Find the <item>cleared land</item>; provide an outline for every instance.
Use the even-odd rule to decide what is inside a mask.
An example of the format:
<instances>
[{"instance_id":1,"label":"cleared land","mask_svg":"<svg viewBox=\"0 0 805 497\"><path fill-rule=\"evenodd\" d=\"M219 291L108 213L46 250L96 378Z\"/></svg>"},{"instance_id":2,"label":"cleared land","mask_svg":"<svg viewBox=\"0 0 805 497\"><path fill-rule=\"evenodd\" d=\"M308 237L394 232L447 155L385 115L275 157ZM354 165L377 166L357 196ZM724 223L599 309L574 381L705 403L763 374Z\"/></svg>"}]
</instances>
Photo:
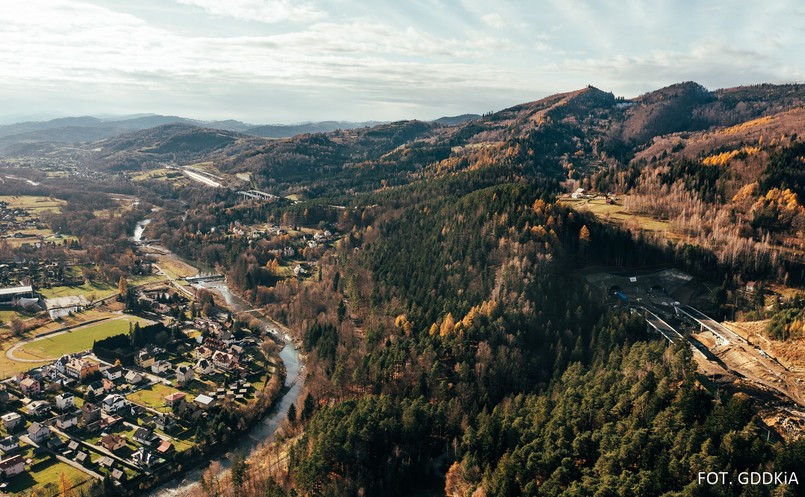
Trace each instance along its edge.
<instances>
[{"instance_id":1,"label":"cleared land","mask_svg":"<svg viewBox=\"0 0 805 497\"><path fill-rule=\"evenodd\" d=\"M157 383L137 391L128 395L127 398L131 401L145 406L158 411L167 413L171 412L171 408L164 405L164 397L171 394L178 392L178 390L163 384Z\"/></svg>"},{"instance_id":2,"label":"cleared land","mask_svg":"<svg viewBox=\"0 0 805 497\"><path fill-rule=\"evenodd\" d=\"M561 203L579 211L586 212L590 212L603 221L614 223L632 228L638 228L645 231L662 232L671 233L672 228L670 222L655 219L648 216L628 212L623 205L613 204L607 204L605 198L595 198L591 199L562 199Z\"/></svg>"},{"instance_id":3,"label":"cleared land","mask_svg":"<svg viewBox=\"0 0 805 497\"><path fill-rule=\"evenodd\" d=\"M26 359L54 360L65 354L77 352L92 348L93 342L114 335L129 332L129 323L140 322L141 326L151 323L139 317L126 315L119 318L112 319L78 328L65 332L26 343L14 352L15 357Z\"/></svg>"}]
</instances>

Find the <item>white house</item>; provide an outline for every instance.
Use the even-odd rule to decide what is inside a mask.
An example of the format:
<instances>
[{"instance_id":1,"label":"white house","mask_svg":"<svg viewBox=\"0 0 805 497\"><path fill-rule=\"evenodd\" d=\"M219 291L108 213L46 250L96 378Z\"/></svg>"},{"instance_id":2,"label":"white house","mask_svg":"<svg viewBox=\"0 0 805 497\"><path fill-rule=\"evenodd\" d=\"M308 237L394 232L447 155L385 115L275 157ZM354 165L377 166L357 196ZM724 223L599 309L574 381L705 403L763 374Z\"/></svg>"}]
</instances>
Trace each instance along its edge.
<instances>
[{"instance_id":1,"label":"white house","mask_svg":"<svg viewBox=\"0 0 805 497\"><path fill-rule=\"evenodd\" d=\"M193 369L185 365L181 365L176 368L176 376L177 382L181 385L185 385L194 379L194 374Z\"/></svg>"},{"instance_id":2,"label":"white house","mask_svg":"<svg viewBox=\"0 0 805 497\"><path fill-rule=\"evenodd\" d=\"M102 402L101 406L104 411L108 413L116 412L118 410L122 408L126 405L126 399L122 396L118 394L110 394L105 397Z\"/></svg>"},{"instance_id":3,"label":"white house","mask_svg":"<svg viewBox=\"0 0 805 497\"><path fill-rule=\"evenodd\" d=\"M199 374L206 375L213 374L215 371L212 362L207 359L199 359L196 363L194 368Z\"/></svg>"},{"instance_id":4,"label":"white house","mask_svg":"<svg viewBox=\"0 0 805 497\"><path fill-rule=\"evenodd\" d=\"M143 376L140 374L130 369L125 376L125 381L131 385L135 385L143 381Z\"/></svg>"},{"instance_id":5,"label":"white house","mask_svg":"<svg viewBox=\"0 0 805 497\"><path fill-rule=\"evenodd\" d=\"M155 362L151 365L151 370L154 374L158 374L167 372L171 370L172 366L170 362L164 360L160 360Z\"/></svg>"},{"instance_id":6,"label":"white house","mask_svg":"<svg viewBox=\"0 0 805 497\"><path fill-rule=\"evenodd\" d=\"M23 423L23 417L19 414L15 412L10 412L0 416L0 417L5 427L9 432L15 429Z\"/></svg>"},{"instance_id":7,"label":"white house","mask_svg":"<svg viewBox=\"0 0 805 497\"><path fill-rule=\"evenodd\" d=\"M112 381L121 378L123 375L123 368L120 366L112 366L102 371L103 376L107 379Z\"/></svg>"},{"instance_id":8,"label":"white house","mask_svg":"<svg viewBox=\"0 0 805 497\"><path fill-rule=\"evenodd\" d=\"M49 427L43 424L35 422L29 426L27 430L29 439L37 444L42 442L46 440L50 437L50 431Z\"/></svg>"},{"instance_id":9,"label":"white house","mask_svg":"<svg viewBox=\"0 0 805 497\"><path fill-rule=\"evenodd\" d=\"M10 435L0 439L0 451L3 451L4 453L8 453L18 449L19 447L19 442L16 436Z\"/></svg>"},{"instance_id":10,"label":"white house","mask_svg":"<svg viewBox=\"0 0 805 497\"><path fill-rule=\"evenodd\" d=\"M57 426L61 429L66 429L78 425L78 416L73 413L65 414L56 418L56 422Z\"/></svg>"},{"instance_id":11,"label":"white house","mask_svg":"<svg viewBox=\"0 0 805 497\"><path fill-rule=\"evenodd\" d=\"M75 406L75 398L73 394L68 392L55 396L56 406L58 410L63 411L74 408Z\"/></svg>"}]
</instances>

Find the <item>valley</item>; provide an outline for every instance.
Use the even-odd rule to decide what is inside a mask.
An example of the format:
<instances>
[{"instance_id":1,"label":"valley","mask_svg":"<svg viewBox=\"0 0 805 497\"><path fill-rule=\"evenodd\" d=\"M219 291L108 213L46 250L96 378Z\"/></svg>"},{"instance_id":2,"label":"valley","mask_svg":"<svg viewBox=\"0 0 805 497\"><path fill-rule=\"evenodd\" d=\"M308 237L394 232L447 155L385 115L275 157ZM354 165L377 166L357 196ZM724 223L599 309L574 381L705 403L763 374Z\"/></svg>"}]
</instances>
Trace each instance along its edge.
<instances>
[{"instance_id":1,"label":"valley","mask_svg":"<svg viewBox=\"0 0 805 497\"><path fill-rule=\"evenodd\" d=\"M627 100L591 86L479 116L347 126L279 138L241 126L155 118L139 124L86 120L81 140L68 141L49 124L27 125L23 141L13 142L10 128L0 149L0 233L2 414L19 420L0 429L8 447L0 463L9 493L22 496L78 495L239 496L264 495L567 495L688 495L705 459L708 471L787 470L805 463L805 245L805 148L800 140L805 86L763 85L711 91L688 81ZM744 495L727 484L704 495ZM762 495L791 495L791 486L779 485Z\"/></svg>"}]
</instances>

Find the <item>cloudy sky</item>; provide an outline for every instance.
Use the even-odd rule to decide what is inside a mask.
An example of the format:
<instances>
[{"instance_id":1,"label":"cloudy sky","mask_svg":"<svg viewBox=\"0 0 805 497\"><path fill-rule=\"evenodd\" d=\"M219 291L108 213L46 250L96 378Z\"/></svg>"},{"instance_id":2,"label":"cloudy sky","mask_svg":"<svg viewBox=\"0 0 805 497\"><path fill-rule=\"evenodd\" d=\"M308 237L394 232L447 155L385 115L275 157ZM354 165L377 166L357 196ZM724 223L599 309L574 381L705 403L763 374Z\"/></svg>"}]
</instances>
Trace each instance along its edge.
<instances>
[{"instance_id":1,"label":"cloudy sky","mask_svg":"<svg viewBox=\"0 0 805 497\"><path fill-rule=\"evenodd\" d=\"M429 119L468 112L482 113L590 84L628 98L675 82L694 80L711 89L764 82L805 82L805 6L798 0L705 1L697 0L453 0L358 1L354 0L29 0L4 2L0 16L0 114L22 116L145 113L172 114L201 119L237 119L255 123L292 123L313 120L360 120Z\"/></svg>"}]
</instances>

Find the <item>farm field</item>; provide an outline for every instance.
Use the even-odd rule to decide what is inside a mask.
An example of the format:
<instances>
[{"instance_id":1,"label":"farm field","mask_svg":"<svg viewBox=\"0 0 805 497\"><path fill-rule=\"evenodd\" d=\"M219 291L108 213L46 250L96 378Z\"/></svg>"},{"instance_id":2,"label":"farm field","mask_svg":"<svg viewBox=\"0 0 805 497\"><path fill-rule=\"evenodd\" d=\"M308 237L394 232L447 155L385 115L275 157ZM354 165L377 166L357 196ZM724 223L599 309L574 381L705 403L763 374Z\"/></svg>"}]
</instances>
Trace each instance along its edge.
<instances>
[{"instance_id":1,"label":"farm field","mask_svg":"<svg viewBox=\"0 0 805 497\"><path fill-rule=\"evenodd\" d=\"M626 225L632 224L644 231L663 232L670 232L672 229L671 224L665 221L654 219L648 216L627 212L623 205L611 204L607 204L605 198L596 198L594 199L562 199L561 203L578 211L591 213L604 222L611 222Z\"/></svg>"}]
</instances>

